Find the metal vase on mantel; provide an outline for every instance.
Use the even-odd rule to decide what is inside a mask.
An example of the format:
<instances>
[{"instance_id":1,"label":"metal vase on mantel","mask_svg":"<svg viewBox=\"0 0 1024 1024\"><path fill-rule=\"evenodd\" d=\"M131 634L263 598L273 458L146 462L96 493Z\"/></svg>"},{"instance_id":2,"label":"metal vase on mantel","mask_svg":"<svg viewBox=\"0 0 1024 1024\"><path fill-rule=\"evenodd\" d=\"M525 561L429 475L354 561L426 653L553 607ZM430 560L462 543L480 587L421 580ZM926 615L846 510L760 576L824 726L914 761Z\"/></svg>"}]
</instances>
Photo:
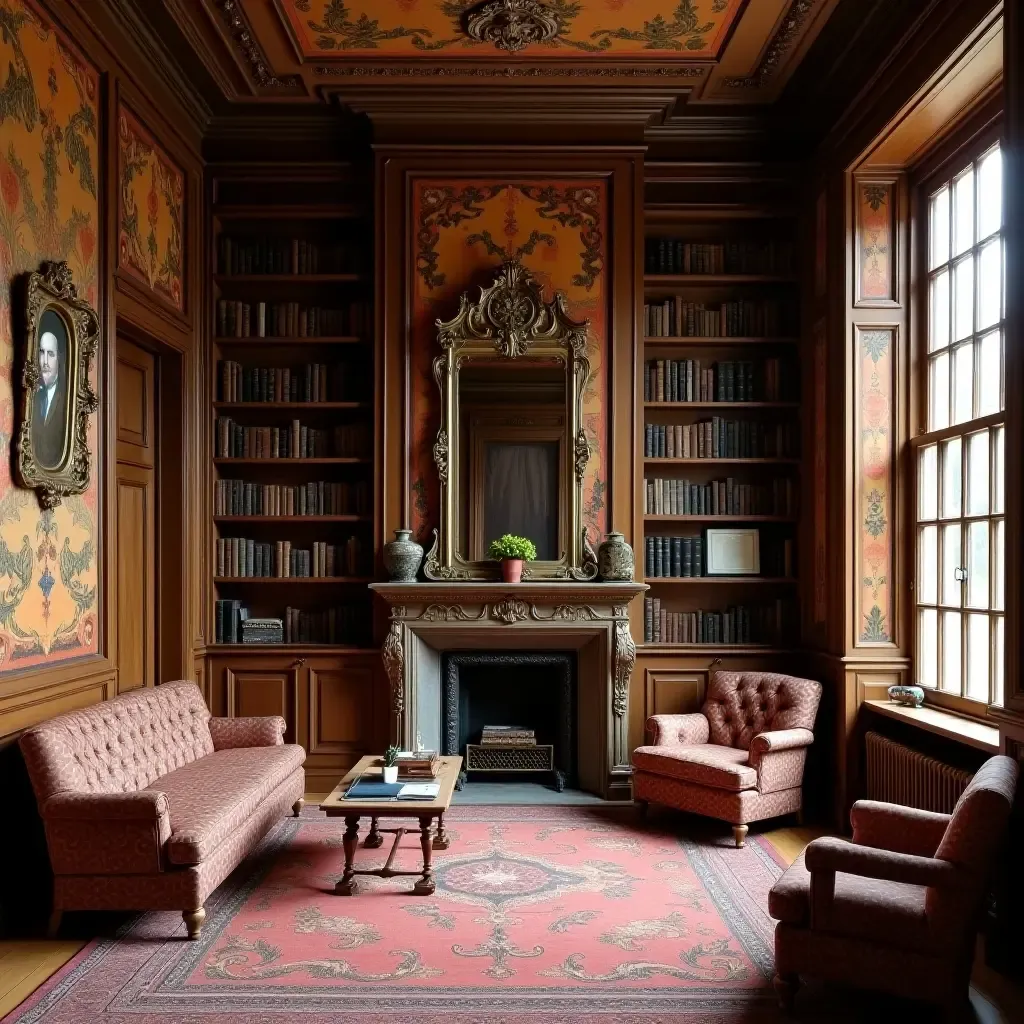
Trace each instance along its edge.
<instances>
[{"instance_id":1,"label":"metal vase on mantel","mask_svg":"<svg viewBox=\"0 0 1024 1024\"><path fill-rule=\"evenodd\" d=\"M395 529L395 539L385 545L383 551L383 561L391 582L415 582L424 553L423 547L411 539L412 530L407 529Z\"/></svg>"},{"instance_id":2,"label":"metal vase on mantel","mask_svg":"<svg viewBox=\"0 0 1024 1024\"><path fill-rule=\"evenodd\" d=\"M601 580L611 582L631 582L634 577L634 554L630 545L626 542L622 533L611 531L599 546L598 553L598 567Z\"/></svg>"}]
</instances>

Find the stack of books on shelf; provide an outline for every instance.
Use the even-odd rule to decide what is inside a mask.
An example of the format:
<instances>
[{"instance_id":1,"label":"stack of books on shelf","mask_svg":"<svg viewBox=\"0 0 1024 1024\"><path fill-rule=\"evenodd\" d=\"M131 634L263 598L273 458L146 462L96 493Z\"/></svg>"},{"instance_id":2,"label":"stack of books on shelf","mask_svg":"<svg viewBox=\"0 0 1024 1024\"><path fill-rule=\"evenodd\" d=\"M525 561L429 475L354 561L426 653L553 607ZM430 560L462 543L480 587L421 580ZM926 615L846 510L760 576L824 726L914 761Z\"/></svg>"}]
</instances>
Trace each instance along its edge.
<instances>
[{"instance_id":1,"label":"stack of books on shelf","mask_svg":"<svg viewBox=\"0 0 1024 1024\"><path fill-rule=\"evenodd\" d=\"M703 539L699 536L659 536L645 536L645 576L649 578L659 577L678 578L704 577Z\"/></svg>"},{"instance_id":2,"label":"stack of books on shelf","mask_svg":"<svg viewBox=\"0 0 1024 1024\"><path fill-rule=\"evenodd\" d=\"M659 597L646 597L644 601L644 643L733 644L778 643L793 634L796 613L794 601L779 599L772 603L752 607L745 605L730 606L723 611L711 611L702 609L674 611L668 610Z\"/></svg>"},{"instance_id":3,"label":"stack of books on shelf","mask_svg":"<svg viewBox=\"0 0 1024 1024\"><path fill-rule=\"evenodd\" d=\"M367 515L370 509L369 484L365 481L348 482L318 481L298 485L264 484L236 479L216 480L214 515L219 516L269 516L276 517L299 516Z\"/></svg>"},{"instance_id":4,"label":"stack of books on shelf","mask_svg":"<svg viewBox=\"0 0 1024 1024\"><path fill-rule=\"evenodd\" d=\"M705 483L694 483L684 478L646 478L643 493L643 515L743 515L765 515L790 517L795 515L793 481L788 478L777 478L767 485L742 484L731 477L722 480L715 480Z\"/></svg>"},{"instance_id":5,"label":"stack of books on shelf","mask_svg":"<svg viewBox=\"0 0 1024 1024\"><path fill-rule=\"evenodd\" d=\"M650 360L645 363L644 386L644 401L649 402L729 402L778 401L783 399L782 364L778 358L767 358L757 366L752 361L720 361L707 365L696 359L668 360Z\"/></svg>"},{"instance_id":6,"label":"stack of books on shelf","mask_svg":"<svg viewBox=\"0 0 1024 1024\"><path fill-rule=\"evenodd\" d=\"M336 244L324 246L307 239L297 238L250 237L238 238L222 234L218 240L218 272L223 275L246 274L313 274L327 272L337 272L350 268L351 255L344 246Z\"/></svg>"},{"instance_id":7,"label":"stack of books on shelf","mask_svg":"<svg viewBox=\"0 0 1024 1024\"><path fill-rule=\"evenodd\" d=\"M368 305L364 301L354 300L345 308L326 308L302 305L295 301L276 303L259 302L251 303L236 300L220 299L217 304L218 336L222 338L277 337L297 338L331 336L360 336L367 332L369 321Z\"/></svg>"},{"instance_id":8,"label":"stack of books on shelf","mask_svg":"<svg viewBox=\"0 0 1024 1024\"><path fill-rule=\"evenodd\" d=\"M536 746L535 729L520 726L504 725L485 725L482 730L481 737L481 745L500 746Z\"/></svg>"},{"instance_id":9,"label":"stack of books on shelf","mask_svg":"<svg viewBox=\"0 0 1024 1024\"><path fill-rule=\"evenodd\" d=\"M793 246L787 242L748 240L719 243L693 242L683 238L658 236L647 239L645 250L645 272L649 274L789 274L792 268Z\"/></svg>"},{"instance_id":10,"label":"stack of books on shelf","mask_svg":"<svg viewBox=\"0 0 1024 1024\"><path fill-rule=\"evenodd\" d=\"M370 438L369 425L365 423L350 424L327 429L316 428L304 425L298 419L292 420L290 426L266 427L243 425L226 416L220 416L217 421L216 456L222 458L271 459L340 457L360 457L366 454Z\"/></svg>"},{"instance_id":11,"label":"stack of books on shelf","mask_svg":"<svg viewBox=\"0 0 1024 1024\"><path fill-rule=\"evenodd\" d=\"M234 360L224 360L219 363L219 401L234 403L303 402L323 402L341 399L343 393L342 366L330 368L324 363L310 363L298 368L246 367Z\"/></svg>"},{"instance_id":12,"label":"stack of books on shelf","mask_svg":"<svg viewBox=\"0 0 1024 1024\"><path fill-rule=\"evenodd\" d=\"M657 302L644 304L644 332L647 337L777 337L784 334L784 308L778 300L732 300L709 304L684 300L680 295Z\"/></svg>"},{"instance_id":13,"label":"stack of books on shelf","mask_svg":"<svg viewBox=\"0 0 1024 1024\"><path fill-rule=\"evenodd\" d=\"M798 431L793 423L764 424L759 422L731 420L716 416L710 419L689 424L645 424L644 445L644 458L769 458L788 457L794 453Z\"/></svg>"},{"instance_id":14,"label":"stack of books on shelf","mask_svg":"<svg viewBox=\"0 0 1024 1024\"><path fill-rule=\"evenodd\" d=\"M284 619L285 643L336 644L349 644L365 646L371 633L371 613L367 602L359 604L348 604L310 612L289 606L285 608Z\"/></svg>"},{"instance_id":15,"label":"stack of books on shelf","mask_svg":"<svg viewBox=\"0 0 1024 1024\"><path fill-rule=\"evenodd\" d=\"M248 608L241 601L229 599L220 599L215 601L215 643L242 643L242 624L248 619Z\"/></svg>"},{"instance_id":16,"label":"stack of books on shelf","mask_svg":"<svg viewBox=\"0 0 1024 1024\"><path fill-rule=\"evenodd\" d=\"M335 545L324 542L314 542L312 549L293 548L292 543L286 540L269 543L243 538L218 538L216 548L217 557L216 576L234 578L270 578L358 576L366 561L363 543L358 537L351 536L342 544Z\"/></svg>"},{"instance_id":17,"label":"stack of books on shelf","mask_svg":"<svg viewBox=\"0 0 1024 1024\"><path fill-rule=\"evenodd\" d=\"M398 755L397 762L399 779L407 780L416 779L435 779L441 764L436 751L420 750L422 751L401 751Z\"/></svg>"}]
</instances>

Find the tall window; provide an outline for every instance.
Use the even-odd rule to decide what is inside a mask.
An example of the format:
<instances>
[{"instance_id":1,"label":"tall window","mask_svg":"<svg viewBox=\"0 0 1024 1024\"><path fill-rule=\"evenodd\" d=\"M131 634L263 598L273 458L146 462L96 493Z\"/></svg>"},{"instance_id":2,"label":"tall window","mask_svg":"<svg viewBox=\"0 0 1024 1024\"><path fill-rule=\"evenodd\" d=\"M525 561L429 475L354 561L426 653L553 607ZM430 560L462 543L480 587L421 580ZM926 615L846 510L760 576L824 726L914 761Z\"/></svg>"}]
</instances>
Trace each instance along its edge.
<instances>
[{"instance_id":1,"label":"tall window","mask_svg":"<svg viewBox=\"0 0 1024 1024\"><path fill-rule=\"evenodd\" d=\"M1002 704L1004 679L1004 344L1005 267L1002 228L1002 160L998 143L977 154L927 195L927 310L921 357L924 432L913 438L917 466L916 677L920 685L979 704Z\"/></svg>"}]
</instances>

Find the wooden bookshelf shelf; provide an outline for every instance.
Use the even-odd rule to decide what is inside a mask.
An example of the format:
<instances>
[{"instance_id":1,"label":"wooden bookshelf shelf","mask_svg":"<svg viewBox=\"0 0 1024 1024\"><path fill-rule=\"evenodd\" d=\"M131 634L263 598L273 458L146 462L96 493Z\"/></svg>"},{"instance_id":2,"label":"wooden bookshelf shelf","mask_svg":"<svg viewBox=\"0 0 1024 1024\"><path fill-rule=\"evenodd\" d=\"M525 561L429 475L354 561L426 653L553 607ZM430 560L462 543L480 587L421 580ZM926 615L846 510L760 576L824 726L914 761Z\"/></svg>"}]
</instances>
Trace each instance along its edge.
<instances>
[{"instance_id":1,"label":"wooden bookshelf shelf","mask_svg":"<svg viewBox=\"0 0 1024 1024\"><path fill-rule=\"evenodd\" d=\"M243 650L250 652L255 650L265 654L332 654L379 655L380 649L346 644L283 643L279 644L249 643L216 643L207 646L207 651L212 654L228 654Z\"/></svg>"},{"instance_id":2,"label":"wooden bookshelf shelf","mask_svg":"<svg viewBox=\"0 0 1024 1024\"><path fill-rule=\"evenodd\" d=\"M799 653L795 650L778 647L770 644L741 644L713 643L709 644L689 643L651 642L653 643L636 643L637 652L645 655L686 653L715 655L728 654L757 654L790 655Z\"/></svg>"},{"instance_id":3,"label":"wooden bookshelf shelf","mask_svg":"<svg viewBox=\"0 0 1024 1024\"><path fill-rule=\"evenodd\" d=\"M275 467L310 465L367 465L372 464L373 459L364 457L331 457L309 458L262 458L218 457L213 460L215 465L241 465Z\"/></svg>"},{"instance_id":4,"label":"wooden bookshelf shelf","mask_svg":"<svg viewBox=\"0 0 1024 1024\"><path fill-rule=\"evenodd\" d=\"M375 581L373 576L344 576L324 577L302 576L274 577L235 577L213 576L215 584L280 585L312 584L317 585L365 585Z\"/></svg>"},{"instance_id":5,"label":"wooden bookshelf shelf","mask_svg":"<svg viewBox=\"0 0 1024 1024\"><path fill-rule=\"evenodd\" d=\"M756 346L764 347L799 344L799 339L792 337L771 337L685 336L647 336L643 339L645 345L679 347L721 347Z\"/></svg>"},{"instance_id":6,"label":"wooden bookshelf shelf","mask_svg":"<svg viewBox=\"0 0 1024 1024\"><path fill-rule=\"evenodd\" d=\"M340 283L361 283L366 281L365 275L357 273L277 274L265 273L267 274L250 274L214 275L214 282L219 285L230 284L292 284L290 285Z\"/></svg>"},{"instance_id":7,"label":"wooden bookshelf shelf","mask_svg":"<svg viewBox=\"0 0 1024 1024\"><path fill-rule=\"evenodd\" d=\"M663 514L644 514L644 521L661 522L726 523L748 522L779 523L797 523L796 517L786 516L764 515L725 515L721 514L705 515Z\"/></svg>"},{"instance_id":8,"label":"wooden bookshelf shelf","mask_svg":"<svg viewBox=\"0 0 1024 1024\"><path fill-rule=\"evenodd\" d=\"M318 336L242 337L231 336L213 338L214 343L220 346L299 347L323 345L362 345L365 339L358 336Z\"/></svg>"},{"instance_id":9,"label":"wooden bookshelf shelf","mask_svg":"<svg viewBox=\"0 0 1024 1024\"><path fill-rule=\"evenodd\" d=\"M214 516L214 521L221 523L270 523L293 524L297 523L364 522L372 522L372 517L368 515L344 514L336 515L285 515L277 516L255 515L226 515Z\"/></svg>"},{"instance_id":10,"label":"wooden bookshelf shelf","mask_svg":"<svg viewBox=\"0 0 1024 1024\"><path fill-rule=\"evenodd\" d=\"M325 410L368 409L372 407L372 403L355 401L320 401L298 402L218 402L213 403L215 409L223 411L233 411L259 409L264 410Z\"/></svg>"},{"instance_id":11,"label":"wooden bookshelf shelf","mask_svg":"<svg viewBox=\"0 0 1024 1024\"><path fill-rule=\"evenodd\" d=\"M800 460L796 458L770 457L758 458L723 458L719 457L707 458L689 458L645 457L643 463L653 465L677 465L754 464L777 465L800 465Z\"/></svg>"},{"instance_id":12,"label":"wooden bookshelf shelf","mask_svg":"<svg viewBox=\"0 0 1024 1024\"><path fill-rule=\"evenodd\" d=\"M369 214L364 208L352 204L342 203L326 203L324 204L272 204L255 206L239 205L235 206L213 205L213 217L223 221L240 220L365 220Z\"/></svg>"},{"instance_id":13,"label":"wooden bookshelf shelf","mask_svg":"<svg viewBox=\"0 0 1024 1024\"><path fill-rule=\"evenodd\" d=\"M726 409L730 410L768 408L775 409L799 409L801 403L793 401L763 401L729 402L720 401L708 402L686 401L647 401L643 403L645 409L690 409L703 410Z\"/></svg>"},{"instance_id":14,"label":"wooden bookshelf shelf","mask_svg":"<svg viewBox=\"0 0 1024 1024\"><path fill-rule=\"evenodd\" d=\"M644 283L646 288L655 288L667 286L731 285L748 284L797 284L797 278L789 274L645 274Z\"/></svg>"},{"instance_id":15,"label":"wooden bookshelf shelf","mask_svg":"<svg viewBox=\"0 0 1024 1024\"><path fill-rule=\"evenodd\" d=\"M719 584L742 585L794 585L799 581L795 578L781 577L721 576L662 577L656 576L652 577L644 577L644 582L648 584Z\"/></svg>"}]
</instances>

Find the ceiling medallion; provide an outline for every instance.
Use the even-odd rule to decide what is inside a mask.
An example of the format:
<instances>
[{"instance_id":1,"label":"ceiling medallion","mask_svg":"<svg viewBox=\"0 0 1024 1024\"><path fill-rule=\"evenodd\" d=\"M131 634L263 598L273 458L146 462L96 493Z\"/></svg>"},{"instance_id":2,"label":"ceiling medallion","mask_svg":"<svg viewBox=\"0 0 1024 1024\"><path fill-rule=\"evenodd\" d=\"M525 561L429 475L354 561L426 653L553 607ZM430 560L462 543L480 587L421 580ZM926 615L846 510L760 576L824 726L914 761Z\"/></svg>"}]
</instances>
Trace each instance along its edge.
<instances>
[{"instance_id":1,"label":"ceiling medallion","mask_svg":"<svg viewBox=\"0 0 1024 1024\"><path fill-rule=\"evenodd\" d=\"M557 37L562 28L560 17L545 4L534 0L492 0L481 8L467 14L465 30L471 39L479 42L492 41L496 47L511 53L517 53L532 44L548 42Z\"/></svg>"}]
</instances>

